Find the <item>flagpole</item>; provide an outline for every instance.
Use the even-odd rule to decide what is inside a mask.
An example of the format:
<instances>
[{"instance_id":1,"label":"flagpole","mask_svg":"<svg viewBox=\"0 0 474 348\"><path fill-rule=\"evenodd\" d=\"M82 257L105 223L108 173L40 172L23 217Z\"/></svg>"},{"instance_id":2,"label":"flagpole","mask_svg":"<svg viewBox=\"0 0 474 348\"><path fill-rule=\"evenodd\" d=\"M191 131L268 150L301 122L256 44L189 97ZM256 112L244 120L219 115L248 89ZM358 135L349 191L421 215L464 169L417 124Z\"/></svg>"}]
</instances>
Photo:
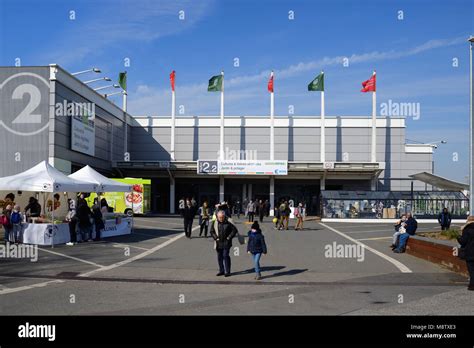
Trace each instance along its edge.
<instances>
[{"instance_id":1,"label":"flagpole","mask_svg":"<svg viewBox=\"0 0 474 348\"><path fill-rule=\"evenodd\" d=\"M127 91L126 89L122 91L123 97L123 102L124 122L124 152L128 152L128 141L127 118Z\"/></svg>"},{"instance_id":2,"label":"flagpole","mask_svg":"<svg viewBox=\"0 0 474 348\"><path fill-rule=\"evenodd\" d=\"M376 89L374 89L372 96L372 136L371 157L371 162L374 163L376 162ZM373 75L374 77L376 73L374 69Z\"/></svg>"},{"instance_id":3,"label":"flagpole","mask_svg":"<svg viewBox=\"0 0 474 348\"><path fill-rule=\"evenodd\" d=\"M270 144L270 160L274 161L274 96L273 87L270 93L270 119L271 123ZM273 79L274 73L272 70L271 75L271 79Z\"/></svg>"},{"instance_id":4,"label":"flagpole","mask_svg":"<svg viewBox=\"0 0 474 348\"><path fill-rule=\"evenodd\" d=\"M221 97L220 114L220 121L221 119L220 126L220 160L224 160L224 71L221 71L222 79Z\"/></svg>"},{"instance_id":5,"label":"flagpole","mask_svg":"<svg viewBox=\"0 0 474 348\"><path fill-rule=\"evenodd\" d=\"M172 107L171 116L172 120L171 129L171 150L170 148L171 156L171 160L174 161L175 159L175 92L173 87L172 92Z\"/></svg>"},{"instance_id":6,"label":"flagpole","mask_svg":"<svg viewBox=\"0 0 474 348\"><path fill-rule=\"evenodd\" d=\"M320 142L321 140L320 147L320 160L323 164L325 161L325 103L324 88L321 92L321 135ZM322 77L324 73L323 71L322 71L321 72Z\"/></svg>"}]
</instances>

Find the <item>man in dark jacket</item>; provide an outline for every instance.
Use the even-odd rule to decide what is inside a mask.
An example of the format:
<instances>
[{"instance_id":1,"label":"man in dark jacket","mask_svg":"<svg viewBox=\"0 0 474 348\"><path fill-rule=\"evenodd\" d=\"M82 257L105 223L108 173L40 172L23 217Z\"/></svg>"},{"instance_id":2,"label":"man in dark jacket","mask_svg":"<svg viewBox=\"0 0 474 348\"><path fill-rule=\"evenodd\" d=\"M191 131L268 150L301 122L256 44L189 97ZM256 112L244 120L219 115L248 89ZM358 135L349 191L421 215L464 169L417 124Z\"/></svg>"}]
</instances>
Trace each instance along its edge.
<instances>
[{"instance_id":1,"label":"man in dark jacket","mask_svg":"<svg viewBox=\"0 0 474 348\"><path fill-rule=\"evenodd\" d=\"M225 275L225 277L230 276L231 272L231 268L230 249L232 246L232 239L237 235L238 231L231 221L225 216L225 211L219 210L216 216L216 220L212 224L210 231L211 235L215 241L215 247L218 257L219 273L217 273L217 276Z\"/></svg>"},{"instance_id":2,"label":"man in dark jacket","mask_svg":"<svg viewBox=\"0 0 474 348\"><path fill-rule=\"evenodd\" d=\"M396 253L403 253L405 250L406 244L408 240L409 237L415 235L417 228L417 222L410 212L406 213L407 218L405 224L406 233L401 234L399 238L398 246L393 250Z\"/></svg>"},{"instance_id":3,"label":"man in dark jacket","mask_svg":"<svg viewBox=\"0 0 474 348\"><path fill-rule=\"evenodd\" d=\"M449 230L451 222L451 214L449 213L447 208L444 208L442 212L440 213L438 217L438 221L441 227L441 230Z\"/></svg>"},{"instance_id":4,"label":"man in dark jacket","mask_svg":"<svg viewBox=\"0 0 474 348\"><path fill-rule=\"evenodd\" d=\"M29 215L31 217L39 217L41 214L41 206L38 202L38 200L34 197L30 197L29 199L29 203L25 208L25 213Z\"/></svg>"},{"instance_id":5,"label":"man in dark jacket","mask_svg":"<svg viewBox=\"0 0 474 348\"><path fill-rule=\"evenodd\" d=\"M464 248L464 258L466 262L468 271L470 278L469 287L468 285L468 290L474 290L474 217L470 216L467 221L466 225L461 228L462 234L459 238L458 236L458 241L462 248Z\"/></svg>"},{"instance_id":6,"label":"man in dark jacket","mask_svg":"<svg viewBox=\"0 0 474 348\"><path fill-rule=\"evenodd\" d=\"M182 215L184 219L184 226L185 234L187 238L191 239L192 226L196 211L195 207L189 199L186 202L184 209L182 211Z\"/></svg>"}]
</instances>

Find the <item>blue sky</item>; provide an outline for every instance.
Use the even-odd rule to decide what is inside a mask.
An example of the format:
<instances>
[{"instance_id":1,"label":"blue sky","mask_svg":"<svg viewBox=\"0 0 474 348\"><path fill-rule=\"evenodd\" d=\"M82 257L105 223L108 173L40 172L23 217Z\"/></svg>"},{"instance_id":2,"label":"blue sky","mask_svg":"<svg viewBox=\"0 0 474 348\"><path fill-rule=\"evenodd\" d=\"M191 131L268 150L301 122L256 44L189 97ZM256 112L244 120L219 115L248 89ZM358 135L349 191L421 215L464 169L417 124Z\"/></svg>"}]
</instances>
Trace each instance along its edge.
<instances>
[{"instance_id":1,"label":"blue sky","mask_svg":"<svg viewBox=\"0 0 474 348\"><path fill-rule=\"evenodd\" d=\"M296 115L320 115L319 93L307 93L306 86L322 68L325 72L326 112L327 116L348 115L369 115L371 111L371 96L359 92L361 82L369 78L373 69L377 70L377 104L389 101L420 103L421 114L419 119L407 118L407 138L423 142L448 140L435 151L436 174L464 182L468 173L469 84L469 52L466 40L473 31L474 14L473 1L461 0L442 1L436 0L383 1L367 0L300 1L296 0L148 1L141 0L67 1L0 0L0 65L13 65L19 57L23 66L57 63L72 72L98 65L107 76L116 77L119 71L128 70L129 110L134 115L168 115L170 111L169 73L173 68L177 73L177 105L184 105L186 115L214 115L219 113L219 94L206 92L207 80L224 68L226 75L226 115L269 115L269 101L266 84L270 70L275 69L275 111L277 115L287 115L289 105L293 105ZM349 57L349 67L343 67L342 57ZM124 67L124 58L129 58L132 66ZM179 10L184 10L185 20L179 20ZM76 19L70 20L69 11L75 11ZM288 11L294 11L294 21L288 18ZM240 67L233 67L236 56L240 61ZM403 11L403 20L398 20L399 10ZM453 67L455 57L460 66ZM456 152L458 160L453 162Z\"/></svg>"}]
</instances>

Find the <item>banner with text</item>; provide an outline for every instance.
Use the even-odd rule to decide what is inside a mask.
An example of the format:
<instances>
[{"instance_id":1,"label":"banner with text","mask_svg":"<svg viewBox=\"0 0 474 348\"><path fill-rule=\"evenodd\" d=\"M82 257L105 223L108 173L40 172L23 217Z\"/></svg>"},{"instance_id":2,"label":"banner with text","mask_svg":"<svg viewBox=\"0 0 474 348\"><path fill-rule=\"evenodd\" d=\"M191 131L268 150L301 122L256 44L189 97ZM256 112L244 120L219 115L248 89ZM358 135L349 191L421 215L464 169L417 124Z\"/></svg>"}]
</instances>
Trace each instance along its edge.
<instances>
[{"instance_id":1,"label":"banner with text","mask_svg":"<svg viewBox=\"0 0 474 348\"><path fill-rule=\"evenodd\" d=\"M274 160L276 161L264 160L260 161L256 160L226 160L222 161L216 160L198 160L197 165L197 173L200 174L229 175L288 175L288 162L284 160Z\"/></svg>"},{"instance_id":2,"label":"banner with text","mask_svg":"<svg viewBox=\"0 0 474 348\"><path fill-rule=\"evenodd\" d=\"M71 120L71 148L72 150L87 154L91 156L95 156L95 129L94 122L91 118L78 116L73 116Z\"/></svg>"}]
</instances>

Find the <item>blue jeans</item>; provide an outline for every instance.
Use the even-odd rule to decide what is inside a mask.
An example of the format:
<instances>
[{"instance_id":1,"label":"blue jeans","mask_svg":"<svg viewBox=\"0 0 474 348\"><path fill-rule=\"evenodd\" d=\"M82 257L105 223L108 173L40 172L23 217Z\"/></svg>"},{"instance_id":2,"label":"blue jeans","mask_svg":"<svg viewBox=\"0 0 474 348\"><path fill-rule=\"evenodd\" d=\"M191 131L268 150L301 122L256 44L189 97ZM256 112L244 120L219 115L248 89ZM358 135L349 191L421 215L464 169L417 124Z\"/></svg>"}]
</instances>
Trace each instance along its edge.
<instances>
[{"instance_id":1,"label":"blue jeans","mask_svg":"<svg viewBox=\"0 0 474 348\"><path fill-rule=\"evenodd\" d=\"M262 253L255 253L257 254L252 254L252 257L254 262L255 272L258 274L260 274L260 260Z\"/></svg>"},{"instance_id":2,"label":"blue jeans","mask_svg":"<svg viewBox=\"0 0 474 348\"><path fill-rule=\"evenodd\" d=\"M408 233L404 233L400 235L398 245L396 249L394 249L400 252L404 251L406 244L410 236Z\"/></svg>"},{"instance_id":3,"label":"blue jeans","mask_svg":"<svg viewBox=\"0 0 474 348\"><path fill-rule=\"evenodd\" d=\"M8 227L4 226L4 238L5 242L10 242L10 234L12 231L12 227Z\"/></svg>"},{"instance_id":4,"label":"blue jeans","mask_svg":"<svg viewBox=\"0 0 474 348\"><path fill-rule=\"evenodd\" d=\"M231 272L230 248L226 248L222 249L216 249L218 257L219 272L222 273L230 274Z\"/></svg>"}]
</instances>

